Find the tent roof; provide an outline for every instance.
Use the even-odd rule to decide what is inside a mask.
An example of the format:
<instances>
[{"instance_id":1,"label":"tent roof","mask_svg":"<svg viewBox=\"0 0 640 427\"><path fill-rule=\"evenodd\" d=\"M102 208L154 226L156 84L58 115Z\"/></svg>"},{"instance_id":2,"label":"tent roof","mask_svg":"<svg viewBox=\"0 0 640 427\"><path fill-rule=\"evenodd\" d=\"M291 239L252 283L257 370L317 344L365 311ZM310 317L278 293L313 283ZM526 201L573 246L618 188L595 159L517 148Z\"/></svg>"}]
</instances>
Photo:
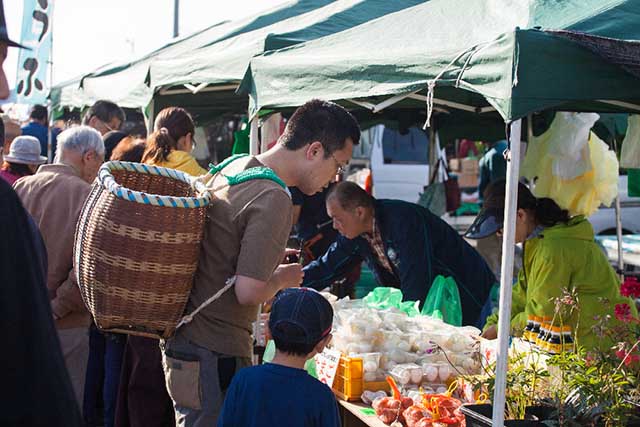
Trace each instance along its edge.
<instances>
[{"instance_id":1,"label":"tent roof","mask_svg":"<svg viewBox=\"0 0 640 427\"><path fill-rule=\"evenodd\" d=\"M339 0L323 7L295 17L277 22L271 25L205 46L193 52L186 52L175 57L155 61L151 66L151 87L167 87L186 83L193 84L213 84L236 83L241 81L251 58L255 55L271 49L287 46L333 34L396 11L419 4L424 0Z\"/></svg>"},{"instance_id":2,"label":"tent roof","mask_svg":"<svg viewBox=\"0 0 640 427\"><path fill-rule=\"evenodd\" d=\"M134 60L104 66L79 78L53 86L50 97L55 106L81 107L92 104L99 99L109 99L124 107L138 108L148 105L153 94L146 81L151 63L160 58L172 57L193 51L195 49L265 27L327 5L336 0L293 0L260 13L238 21L217 23L203 30L182 38L174 40L162 47Z\"/></svg>"},{"instance_id":3,"label":"tent roof","mask_svg":"<svg viewBox=\"0 0 640 427\"><path fill-rule=\"evenodd\" d=\"M607 111L617 111L628 107L625 103L640 104L640 82L630 71L634 67L624 67L613 62L625 63L624 56L637 58L637 42L626 43L606 59L604 53L611 52L609 39L584 37L577 33L623 40L640 40L640 2L629 0L433 0L380 18L336 34L261 55L252 59L241 88L250 93L252 112L264 108L297 106L314 97L336 100L355 99L415 93L408 99L424 106L429 82L435 80L435 103L451 101L484 111L496 109L507 122L547 108ZM600 103L595 100L614 100L618 105ZM568 34L546 30L569 30Z\"/></svg>"}]
</instances>

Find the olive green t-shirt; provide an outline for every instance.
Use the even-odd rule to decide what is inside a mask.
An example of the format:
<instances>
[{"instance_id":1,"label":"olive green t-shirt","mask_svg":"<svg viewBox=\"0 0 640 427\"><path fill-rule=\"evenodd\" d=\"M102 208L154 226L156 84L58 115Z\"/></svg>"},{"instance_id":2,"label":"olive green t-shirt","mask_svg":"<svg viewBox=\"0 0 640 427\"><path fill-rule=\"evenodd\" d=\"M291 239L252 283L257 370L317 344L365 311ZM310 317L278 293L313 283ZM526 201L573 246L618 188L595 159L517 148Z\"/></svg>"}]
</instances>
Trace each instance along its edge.
<instances>
[{"instance_id":1,"label":"olive green t-shirt","mask_svg":"<svg viewBox=\"0 0 640 427\"><path fill-rule=\"evenodd\" d=\"M185 313L190 313L224 286L227 279L235 275L240 275L266 282L283 259L287 240L291 229L292 215L292 203L288 190L273 181L264 179L251 180L237 185L229 186L225 177L219 174L207 184L214 197L208 210L206 227L193 287ZM239 304L233 287L196 315L191 323L181 327L177 333L195 344L225 355L251 358L253 341L251 336L252 322L256 320L259 306ZM222 174L231 176L251 167L264 166L254 157L248 156L234 161L222 170Z\"/></svg>"}]
</instances>

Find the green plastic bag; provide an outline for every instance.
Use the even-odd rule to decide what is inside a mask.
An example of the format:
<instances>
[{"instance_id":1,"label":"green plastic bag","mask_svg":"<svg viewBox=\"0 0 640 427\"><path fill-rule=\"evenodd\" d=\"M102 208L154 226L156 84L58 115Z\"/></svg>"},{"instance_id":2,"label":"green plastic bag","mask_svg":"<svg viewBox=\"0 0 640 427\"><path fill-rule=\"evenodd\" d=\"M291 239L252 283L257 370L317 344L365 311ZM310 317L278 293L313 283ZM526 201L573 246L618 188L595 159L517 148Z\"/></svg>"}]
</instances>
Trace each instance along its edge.
<instances>
[{"instance_id":1,"label":"green plastic bag","mask_svg":"<svg viewBox=\"0 0 640 427\"><path fill-rule=\"evenodd\" d=\"M366 306L373 309L384 310L394 308L406 313L410 318L420 314L418 302L410 301L402 301L403 295L399 289L390 287L377 287L366 296L363 299Z\"/></svg>"},{"instance_id":2,"label":"green plastic bag","mask_svg":"<svg viewBox=\"0 0 640 427\"><path fill-rule=\"evenodd\" d=\"M263 357L263 363L268 363L272 361L275 355L275 344L273 340L269 340L266 347L265 346L265 351ZM313 357L305 362L305 369L312 377L317 378L316 365Z\"/></svg>"},{"instance_id":3,"label":"green plastic bag","mask_svg":"<svg viewBox=\"0 0 640 427\"><path fill-rule=\"evenodd\" d=\"M426 315L443 320L446 323L456 326L461 326L462 322L462 312L460 298L457 284L452 277L445 277L439 274L434 280L425 301L421 314Z\"/></svg>"},{"instance_id":4,"label":"green plastic bag","mask_svg":"<svg viewBox=\"0 0 640 427\"><path fill-rule=\"evenodd\" d=\"M403 296L401 291L398 289L390 287L376 287L363 299L366 306L374 309L383 310L391 308L397 308L402 301Z\"/></svg>"}]
</instances>

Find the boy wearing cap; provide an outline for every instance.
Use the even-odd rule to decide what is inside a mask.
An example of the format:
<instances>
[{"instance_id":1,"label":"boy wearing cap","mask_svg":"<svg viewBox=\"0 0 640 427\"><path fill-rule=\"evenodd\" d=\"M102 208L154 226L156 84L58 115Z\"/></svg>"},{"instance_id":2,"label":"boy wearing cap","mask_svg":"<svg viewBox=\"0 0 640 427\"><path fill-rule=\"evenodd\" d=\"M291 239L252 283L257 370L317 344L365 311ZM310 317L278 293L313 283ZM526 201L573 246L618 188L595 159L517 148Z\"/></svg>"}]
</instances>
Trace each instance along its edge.
<instances>
[{"instance_id":1,"label":"boy wearing cap","mask_svg":"<svg viewBox=\"0 0 640 427\"><path fill-rule=\"evenodd\" d=\"M243 369L236 374L228 391L218 422L218 427L236 426L240 427L252 427L282 425L303 426L340 426L340 422L336 400L330 388L308 374L304 369L305 362L324 349L330 340L333 315L333 309L327 300L315 290L307 288L291 288L282 291L277 295L272 307L269 323L269 329L276 346L276 353L272 362L263 365Z\"/></svg>"}]
</instances>

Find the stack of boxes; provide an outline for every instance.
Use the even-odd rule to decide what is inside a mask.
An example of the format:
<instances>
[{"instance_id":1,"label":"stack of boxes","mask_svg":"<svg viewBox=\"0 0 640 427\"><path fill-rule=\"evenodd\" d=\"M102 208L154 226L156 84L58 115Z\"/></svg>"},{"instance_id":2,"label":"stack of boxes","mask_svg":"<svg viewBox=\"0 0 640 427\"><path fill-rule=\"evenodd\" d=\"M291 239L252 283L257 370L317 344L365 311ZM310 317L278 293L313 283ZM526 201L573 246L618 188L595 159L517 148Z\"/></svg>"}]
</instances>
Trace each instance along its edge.
<instances>
[{"instance_id":1,"label":"stack of boxes","mask_svg":"<svg viewBox=\"0 0 640 427\"><path fill-rule=\"evenodd\" d=\"M479 168L478 159L474 158L464 158L462 159L454 158L449 160L449 169L458 176L458 183L460 188L474 188L478 186Z\"/></svg>"}]
</instances>

